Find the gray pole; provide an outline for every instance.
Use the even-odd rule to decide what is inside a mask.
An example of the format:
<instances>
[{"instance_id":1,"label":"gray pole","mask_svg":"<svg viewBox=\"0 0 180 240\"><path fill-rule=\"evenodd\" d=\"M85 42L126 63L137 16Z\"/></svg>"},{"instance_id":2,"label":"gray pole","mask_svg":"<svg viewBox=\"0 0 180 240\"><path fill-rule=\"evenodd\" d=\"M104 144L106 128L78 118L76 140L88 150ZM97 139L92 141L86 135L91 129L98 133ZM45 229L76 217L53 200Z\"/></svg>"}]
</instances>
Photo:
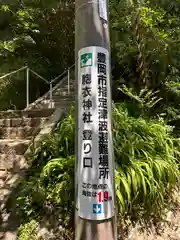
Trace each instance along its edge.
<instances>
[{"instance_id":1,"label":"gray pole","mask_svg":"<svg viewBox=\"0 0 180 240\"><path fill-rule=\"evenodd\" d=\"M75 48L76 70L76 84L77 89L79 88L78 83L78 51L83 48L87 47L92 46L102 47L106 49L110 52L109 26L108 20L106 21L100 17L99 12L99 0L75 0L75 7L76 11L75 20ZM76 209L75 224L75 240L117 240L116 227L116 223L115 216L109 219L103 220L90 220L84 219L79 217L78 213L78 209ZM76 203L78 199L77 188L78 190L77 174L78 176L77 170L79 162L78 149L78 130L76 132L76 168L75 197ZM77 95L76 94L76 102L77 102L76 106L80 103ZM77 116L77 122L79 116L78 107L76 112ZM106 2L106 6L108 7L108 2ZM78 125L75 127L78 129ZM108 10L107 8L107 14Z\"/></svg>"},{"instance_id":2,"label":"gray pole","mask_svg":"<svg viewBox=\"0 0 180 240\"><path fill-rule=\"evenodd\" d=\"M26 106L28 109L29 105L29 69L27 66L26 73Z\"/></svg>"}]
</instances>

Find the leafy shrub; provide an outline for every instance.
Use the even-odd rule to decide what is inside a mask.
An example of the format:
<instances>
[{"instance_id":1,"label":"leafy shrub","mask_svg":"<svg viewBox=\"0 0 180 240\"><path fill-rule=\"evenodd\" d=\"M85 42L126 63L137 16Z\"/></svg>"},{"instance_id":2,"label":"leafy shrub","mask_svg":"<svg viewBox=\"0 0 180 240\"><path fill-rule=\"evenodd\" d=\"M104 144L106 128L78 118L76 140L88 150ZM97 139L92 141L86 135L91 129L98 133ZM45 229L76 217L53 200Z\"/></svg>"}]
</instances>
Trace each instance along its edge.
<instances>
[{"instance_id":1,"label":"leafy shrub","mask_svg":"<svg viewBox=\"0 0 180 240\"><path fill-rule=\"evenodd\" d=\"M148 116L148 117L156 115L155 111L155 107L162 99L163 98L159 98L157 94L160 92L158 91L153 92L151 89L145 88L141 89L139 93L138 94L131 89L127 88L124 84L122 89L120 86L118 89L118 90L126 95L130 100L130 102L125 102L124 104L127 108L129 113L131 113L131 117L132 116L136 117L141 115L144 116Z\"/></svg>"},{"instance_id":2,"label":"leafy shrub","mask_svg":"<svg viewBox=\"0 0 180 240\"><path fill-rule=\"evenodd\" d=\"M162 122L160 122L144 119L141 117L137 118L129 117L127 111L122 111L121 106L117 106L114 110L114 141L116 165L116 190L118 206L121 213L136 214L136 216L138 211L144 214L160 214L162 209L164 209L167 198L179 180L179 164L176 157L176 154L180 155L178 149L179 145L179 141L171 136L172 128L166 125Z\"/></svg>"},{"instance_id":3,"label":"leafy shrub","mask_svg":"<svg viewBox=\"0 0 180 240\"><path fill-rule=\"evenodd\" d=\"M30 221L30 222L23 225L19 228L18 237L19 240L29 240L29 239L33 240L37 240L37 231L38 223L34 220Z\"/></svg>"},{"instance_id":4,"label":"leafy shrub","mask_svg":"<svg viewBox=\"0 0 180 240\"><path fill-rule=\"evenodd\" d=\"M22 182L20 187L21 189L17 196L17 204L16 202L17 214L19 215L22 220L22 222L26 222L30 221L39 217L39 215L43 214L45 210L45 206L42 204L45 202L46 198L46 194L40 183L39 172L34 172L34 174L32 170L32 176L28 177L28 179Z\"/></svg>"},{"instance_id":5,"label":"leafy shrub","mask_svg":"<svg viewBox=\"0 0 180 240\"><path fill-rule=\"evenodd\" d=\"M54 214L55 217L63 219L63 224L67 225L73 213L74 185L74 135L75 125L73 115L74 117L74 109L71 109L70 113L57 127L53 134L45 136L42 140L41 145L30 154L31 159L29 160L33 161L33 167L29 170L27 179L25 179L20 188L21 189L17 197L17 213L24 223L32 219L37 219L44 215L44 211L48 216Z\"/></svg>"},{"instance_id":6,"label":"leafy shrub","mask_svg":"<svg viewBox=\"0 0 180 240\"><path fill-rule=\"evenodd\" d=\"M74 164L75 160L74 156L70 156L66 158L60 158L54 159L48 162L46 166L43 169L40 176L41 186L45 189L46 193L46 202L49 205L55 206L59 208L59 212L58 213L61 217L62 220L63 218L63 225L67 225L70 221L73 213L74 191Z\"/></svg>"},{"instance_id":7,"label":"leafy shrub","mask_svg":"<svg viewBox=\"0 0 180 240\"><path fill-rule=\"evenodd\" d=\"M45 215L50 216L53 214L56 219L61 222L63 226L67 226L69 224L73 214L74 187L74 155L66 158L59 158L51 160L40 170L35 173L34 176L30 176L27 180L25 180L17 197L17 214L19 215L23 222L27 222L33 219L39 219ZM30 172L33 174L33 171Z\"/></svg>"},{"instance_id":8,"label":"leafy shrub","mask_svg":"<svg viewBox=\"0 0 180 240\"><path fill-rule=\"evenodd\" d=\"M179 181L179 164L178 159L180 154L179 149L179 140L172 137L171 133L172 127L168 126L162 121L148 120L141 117L130 117L127 110L120 105L115 105L113 113L113 122L114 142L116 166L116 186L117 204L120 215L126 214L133 218L150 215L159 216L171 197L171 193ZM43 140L41 147L36 152L37 157L39 152L43 153L43 161L36 171L31 171L30 177L26 180L21 191L18 198L19 205L19 212L24 220L37 218L49 213L61 218L61 224L66 227L70 225L74 209L73 203L74 197L74 166L75 140L74 136L75 130L74 111L72 110L70 115L63 120L52 135Z\"/></svg>"},{"instance_id":9,"label":"leafy shrub","mask_svg":"<svg viewBox=\"0 0 180 240\"><path fill-rule=\"evenodd\" d=\"M32 149L32 151L29 155L29 160L30 162L34 162L36 166L40 164L41 166L44 165L50 160L54 158L62 157L66 158L68 156L74 155L75 153L74 145L75 131L74 110L74 108L71 108L69 115L63 119L63 120L57 127L53 134L47 135L44 136L39 147L35 149Z\"/></svg>"}]
</instances>

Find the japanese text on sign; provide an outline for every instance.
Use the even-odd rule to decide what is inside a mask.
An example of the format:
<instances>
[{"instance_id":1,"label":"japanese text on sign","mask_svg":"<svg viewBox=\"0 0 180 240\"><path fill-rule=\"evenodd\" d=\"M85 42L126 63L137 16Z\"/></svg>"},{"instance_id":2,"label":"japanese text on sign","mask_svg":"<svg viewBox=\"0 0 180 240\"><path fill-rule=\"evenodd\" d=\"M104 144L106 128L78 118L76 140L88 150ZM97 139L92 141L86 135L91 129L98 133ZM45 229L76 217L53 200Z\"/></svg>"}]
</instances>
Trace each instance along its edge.
<instances>
[{"instance_id":1,"label":"japanese text on sign","mask_svg":"<svg viewBox=\"0 0 180 240\"><path fill-rule=\"evenodd\" d=\"M78 57L79 61L78 70L78 111L79 115L78 120L78 194L78 201L77 205L79 216L86 219L95 220L101 220L109 218L114 215L114 200L113 163L113 153L111 129L111 107L110 84L109 55L108 51L106 49L99 47L87 47L79 51Z\"/></svg>"}]
</instances>

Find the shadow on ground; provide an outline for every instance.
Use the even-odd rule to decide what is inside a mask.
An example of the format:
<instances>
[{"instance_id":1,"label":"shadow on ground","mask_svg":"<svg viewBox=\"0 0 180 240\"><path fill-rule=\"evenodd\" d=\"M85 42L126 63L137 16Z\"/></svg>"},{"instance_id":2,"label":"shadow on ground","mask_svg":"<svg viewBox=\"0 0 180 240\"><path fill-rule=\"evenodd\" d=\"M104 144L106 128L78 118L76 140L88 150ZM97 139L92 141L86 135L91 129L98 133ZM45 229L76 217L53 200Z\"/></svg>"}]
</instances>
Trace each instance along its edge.
<instances>
[{"instance_id":1,"label":"shadow on ground","mask_svg":"<svg viewBox=\"0 0 180 240\"><path fill-rule=\"evenodd\" d=\"M20 226L20 222L16 214L16 196L19 186L19 179L20 179L24 176L25 170L26 169L20 169L20 166L16 163L14 164L17 165L12 168L17 170L16 171L16 172L9 170L5 172L1 171L1 179L0 194L0 240L12 240L17 239L16 235L18 227Z\"/></svg>"}]
</instances>

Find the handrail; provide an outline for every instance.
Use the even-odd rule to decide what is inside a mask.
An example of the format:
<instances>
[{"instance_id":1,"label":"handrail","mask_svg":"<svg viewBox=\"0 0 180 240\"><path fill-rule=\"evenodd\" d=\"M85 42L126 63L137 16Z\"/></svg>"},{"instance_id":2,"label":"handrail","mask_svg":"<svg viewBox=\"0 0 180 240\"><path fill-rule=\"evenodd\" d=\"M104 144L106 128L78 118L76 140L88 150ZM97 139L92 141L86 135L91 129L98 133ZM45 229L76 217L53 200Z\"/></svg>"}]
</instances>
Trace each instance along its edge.
<instances>
[{"instance_id":1,"label":"handrail","mask_svg":"<svg viewBox=\"0 0 180 240\"><path fill-rule=\"evenodd\" d=\"M17 70L11 72L2 76L0 76L0 79L2 79L9 76L14 74L20 71L24 70L28 68L29 70L30 71L35 75L46 82L48 85L49 83L49 81L31 69L27 67L29 66L24 66L26 67L23 67Z\"/></svg>"},{"instance_id":2,"label":"handrail","mask_svg":"<svg viewBox=\"0 0 180 240\"><path fill-rule=\"evenodd\" d=\"M31 69L29 68L30 71L35 75L46 82L48 85L49 83L49 81L37 73Z\"/></svg>"},{"instance_id":3,"label":"handrail","mask_svg":"<svg viewBox=\"0 0 180 240\"><path fill-rule=\"evenodd\" d=\"M64 75L66 73L72 68L76 65L74 64L71 66L62 73L50 81L52 83L53 83L58 79Z\"/></svg>"},{"instance_id":4,"label":"handrail","mask_svg":"<svg viewBox=\"0 0 180 240\"><path fill-rule=\"evenodd\" d=\"M67 70L69 70L75 66L75 64L73 64L73 65L69 67L69 68L59 75L50 81L50 82L45 78L40 75L31 69L27 67L29 66L25 66L17 70L11 72L2 76L0 76L0 79L2 79L18 72L28 68L29 70L30 71L35 75L43 80L48 84L51 82L52 83L56 82L55 81L66 73L69 71Z\"/></svg>"},{"instance_id":5,"label":"handrail","mask_svg":"<svg viewBox=\"0 0 180 240\"><path fill-rule=\"evenodd\" d=\"M27 106L26 110L30 109L28 108L31 107L32 107L36 105L48 96L50 97L50 103L52 108L52 93L65 82L66 78L68 81L68 95L70 92L70 70L76 65L74 64L71 66L61 74L56 77L49 82L50 88L48 92L43 95L43 96L39 98L34 102L32 103L28 106ZM62 80L57 84L53 87L53 85L52 85L55 81L61 77L66 74L67 72L67 76L66 77L64 76Z\"/></svg>"},{"instance_id":6,"label":"handrail","mask_svg":"<svg viewBox=\"0 0 180 240\"><path fill-rule=\"evenodd\" d=\"M31 107L35 106L39 103L44 99L46 99L46 97L50 96L50 100L52 104L52 94L56 89L62 85L63 85L67 78L67 76L65 76L62 80L53 87L52 88L52 84L50 82L50 87L49 91L44 94L44 95L40 97L32 103L30 104L29 105L26 109L26 110L30 109L28 108ZM51 106L52 108L52 105Z\"/></svg>"},{"instance_id":7,"label":"handrail","mask_svg":"<svg viewBox=\"0 0 180 240\"><path fill-rule=\"evenodd\" d=\"M43 80L45 83L50 85L50 89L48 93L46 94L50 94L50 100L52 104L52 93L56 87L55 85L54 89L52 84L58 79L67 73L68 83L68 95L70 92L70 71L75 65L75 63L69 67L62 73L53 79L49 81L45 78L40 75L31 69L27 66L25 66L17 70L11 72L2 76L0 76L0 79L6 78L7 77L18 72L26 69L27 73L26 71L26 109L28 109L29 105L29 72L31 72L39 78ZM37 103L39 101L38 99L33 103ZM63 83L65 79L63 80L62 78L62 83ZM46 95L45 93L44 97Z\"/></svg>"},{"instance_id":8,"label":"handrail","mask_svg":"<svg viewBox=\"0 0 180 240\"><path fill-rule=\"evenodd\" d=\"M11 72L0 77L0 79L2 79L6 77L16 73L23 70L29 68L26 66L24 67L23 67L17 70Z\"/></svg>"}]
</instances>

